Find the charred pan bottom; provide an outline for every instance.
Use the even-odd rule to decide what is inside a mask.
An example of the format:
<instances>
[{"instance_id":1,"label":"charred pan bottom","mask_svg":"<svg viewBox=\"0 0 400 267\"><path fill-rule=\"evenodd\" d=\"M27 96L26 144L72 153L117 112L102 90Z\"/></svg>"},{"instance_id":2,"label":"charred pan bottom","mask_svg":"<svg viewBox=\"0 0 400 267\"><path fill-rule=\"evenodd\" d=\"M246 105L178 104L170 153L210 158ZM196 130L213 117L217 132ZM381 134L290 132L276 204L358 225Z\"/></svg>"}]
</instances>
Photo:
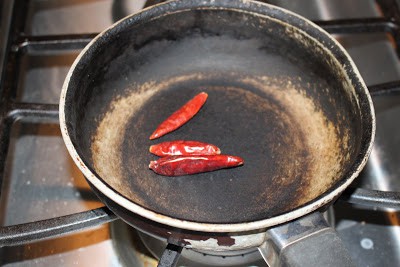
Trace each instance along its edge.
<instances>
[{"instance_id":1,"label":"charred pan bottom","mask_svg":"<svg viewBox=\"0 0 400 267\"><path fill-rule=\"evenodd\" d=\"M349 134L341 125L336 124L327 118L326 113L316 101L308 95L309 89L301 77L278 77L243 76L237 73L212 74L208 73L198 73L171 77L160 82L151 81L141 84L134 84L109 104L108 110L102 118L92 139L91 151L95 170L111 187L130 200L146 208L172 217L199 222L228 223L263 219L283 213L309 202L323 193L334 183L340 180L345 170L344 163L349 160L350 154L348 150ZM242 167L232 170L225 170L196 175L171 178L158 176L148 169L148 163L155 158L148 152L148 148L152 143L148 138L155 126L189 98L204 89L209 95L209 100L191 122L160 140L164 141L177 139L200 140L220 146L222 153L234 154L244 158L246 164Z\"/></svg>"}]
</instances>

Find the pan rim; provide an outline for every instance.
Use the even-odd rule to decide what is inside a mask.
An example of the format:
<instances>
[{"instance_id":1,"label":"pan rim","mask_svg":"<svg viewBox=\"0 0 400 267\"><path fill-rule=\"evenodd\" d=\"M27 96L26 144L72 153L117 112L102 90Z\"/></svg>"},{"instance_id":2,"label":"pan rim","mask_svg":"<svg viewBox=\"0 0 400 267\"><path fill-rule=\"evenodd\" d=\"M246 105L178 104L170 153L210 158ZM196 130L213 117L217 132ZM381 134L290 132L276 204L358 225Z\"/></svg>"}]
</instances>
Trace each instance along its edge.
<instances>
[{"instance_id":1,"label":"pan rim","mask_svg":"<svg viewBox=\"0 0 400 267\"><path fill-rule=\"evenodd\" d=\"M215 1L211 0L199 1L179 1L174 0L156 5L129 16L115 23L96 36L80 53L72 65L67 75L62 88L60 99L59 112L60 126L63 140L73 160L88 181L99 191L114 202L128 210L138 215L159 223L182 229L206 232L244 232L254 230L263 229L295 219L310 213L331 202L351 184L365 165L371 152L375 136L376 126L374 110L371 97L365 84L358 70L346 50L332 37L324 30L312 22L290 11L272 5L251 1ZM91 46L97 42L104 35L121 23L134 17L140 20L146 19L149 14L153 18L174 13L174 11L183 11L189 8L221 8L243 12L248 12L279 21L279 23L289 24L277 17L262 11L261 7L274 11L279 11L296 19L303 23L303 29L296 24L289 25L302 31L306 24L333 43L338 52L343 56L342 60L350 67L344 70L354 88L364 97L363 103L359 103L361 111L370 112L362 120L363 133L364 137L357 160L353 164L340 181L318 197L290 211L270 218L249 222L231 223L206 223L183 220L158 213L137 204L118 193L93 172L89 166L82 160L69 135L65 114L66 100L70 80L76 67ZM333 47L329 47L316 40L324 48L332 52ZM229 4L218 6L218 2L230 2ZM309 31L304 32L314 39ZM167 6L169 13L165 12ZM246 10L241 9L244 5Z\"/></svg>"}]
</instances>

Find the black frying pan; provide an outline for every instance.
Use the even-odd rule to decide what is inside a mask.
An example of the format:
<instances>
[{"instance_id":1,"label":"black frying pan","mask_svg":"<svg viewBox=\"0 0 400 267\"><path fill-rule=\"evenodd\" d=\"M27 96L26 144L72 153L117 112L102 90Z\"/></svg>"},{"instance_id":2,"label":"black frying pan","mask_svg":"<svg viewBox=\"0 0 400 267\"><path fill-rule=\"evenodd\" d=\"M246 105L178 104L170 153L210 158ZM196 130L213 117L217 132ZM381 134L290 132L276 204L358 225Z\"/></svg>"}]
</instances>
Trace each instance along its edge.
<instances>
[{"instance_id":1,"label":"black frying pan","mask_svg":"<svg viewBox=\"0 0 400 267\"><path fill-rule=\"evenodd\" d=\"M165 225L197 231L212 232L238 232L264 228L302 216L331 202L350 184L364 165L371 149L375 128L373 108L368 92L357 71L347 54L331 37L313 24L289 12L259 3L244 1L177 1L153 7L119 22L95 38L80 55L68 74L61 97L60 118L63 136L71 155L101 198L107 198L115 205L135 214ZM196 140L212 143L220 147L223 153L237 155L246 161L242 167L194 175L171 178L157 175L147 167L154 158L148 151L149 146L158 142L177 139ZM147 138L163 120L200 91L208 92L209 97L205 105L191 121L176 131L152 142Z\"/></svg>"}]
</instances>

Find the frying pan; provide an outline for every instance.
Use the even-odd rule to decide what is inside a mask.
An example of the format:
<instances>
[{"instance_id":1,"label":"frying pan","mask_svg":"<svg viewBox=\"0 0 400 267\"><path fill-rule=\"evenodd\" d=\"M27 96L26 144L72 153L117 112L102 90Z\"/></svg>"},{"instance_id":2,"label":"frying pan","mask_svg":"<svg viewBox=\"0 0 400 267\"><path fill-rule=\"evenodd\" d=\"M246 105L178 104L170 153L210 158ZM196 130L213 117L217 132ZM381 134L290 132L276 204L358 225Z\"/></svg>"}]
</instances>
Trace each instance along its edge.
<instances>
[{"instance_id":1,"label":"frying pan","mask_svg":"<svg viewBox=\"0 0 400 267\"><path fill-rule=\"evenodd\" d=\"M182 232L209 234L240 233L263 230L295 219L327 206L353 181L365 164L372 146L375 130L374 110L368 91L350 57L336 41L321 29L309 21L283 9L251 1L208 1L173 1L151 7L118 22L97 36L80 54L69 71L63 87L60 103L60 123L63 137L70 154L96 193L118 216L140 228L137 221L167 229L169 233ZM245 165L237 168L180 177L165 177L156 174L147 168L150 161L156 159L148 151L150 144L177 139L205 141L219 146L224 154L238 155L245 160ZM188 100L201 91L207 92L210 96L202 109L190 122L170 134L152 141L148 137L160 123Z\"/></svg>"}]
</instances>

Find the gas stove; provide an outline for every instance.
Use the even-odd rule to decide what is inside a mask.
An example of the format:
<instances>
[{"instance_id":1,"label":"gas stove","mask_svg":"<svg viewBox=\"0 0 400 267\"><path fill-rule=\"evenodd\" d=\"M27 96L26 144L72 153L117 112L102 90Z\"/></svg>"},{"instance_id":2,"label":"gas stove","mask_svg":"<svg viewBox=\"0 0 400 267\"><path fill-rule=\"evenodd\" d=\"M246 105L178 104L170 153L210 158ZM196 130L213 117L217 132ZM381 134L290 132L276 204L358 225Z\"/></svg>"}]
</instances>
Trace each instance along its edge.
<instances>
[{"instance_id":1,"label":"gas stove","mask_svg":"<svg viewBox=\"0 0 400 267\"><path fill-rule=\"evenodd\" d=\"M96 34L124 16L161 1L63 0L55 1L33 0L13 0L0 2L0 177L1 184L0 207L0 265L6 266L157 266L158 259L167 244L137 231L120 220L99 201L87 184L83 176L70 158L62 139L58 123L58 100L67 71L80 51ZM360 71L373 97L377 119L377 132L375 144L367 166L362 173L326 215L339 234L357 266L400 266L400 169L397 163L400 159L400 129L396 120L400 114L400 2L393 0L322 1L310 0L300 2L275 0L268 2L291 10L312 20L335 36L351 55ZM213 253L184 249L177 266L267 266L256 249L230 254Z\"/></svg>"}]
</instances>

